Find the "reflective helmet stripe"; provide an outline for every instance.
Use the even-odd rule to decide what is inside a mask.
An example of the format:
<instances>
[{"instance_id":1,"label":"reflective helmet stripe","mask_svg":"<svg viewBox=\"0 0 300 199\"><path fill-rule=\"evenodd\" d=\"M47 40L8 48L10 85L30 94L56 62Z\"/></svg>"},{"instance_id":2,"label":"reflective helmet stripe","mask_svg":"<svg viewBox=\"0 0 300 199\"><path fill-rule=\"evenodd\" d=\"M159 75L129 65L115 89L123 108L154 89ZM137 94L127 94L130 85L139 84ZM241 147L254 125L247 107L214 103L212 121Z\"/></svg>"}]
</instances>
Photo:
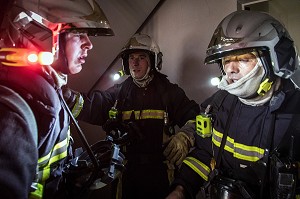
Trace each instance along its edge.
<instances>
[{"instance_id":1,"label":"reflective helmet stripe","mask_svg":"<svg viewBox=\"0 0 300 199\"><path fill-rule=\"evenodd\" d=\"M200 161L193 157L186 157L186 159L182 162L188 166L204 179L206 181L208 181L208 176L210 172L211 171L209 167Z\"/></svg>"},{"instance_id":2,"label":"reflective helmet stripe","mask_svg":"<svg viewBox=\"0 0 300 199\"><path fill-rule=\"evenodd\" d=\"M252 162L255 162L263 157L264 153L265 150L256 146L249 146L235 142L235 140L228 136L227 137L226 143L224 149L229 152L233 154L234 157L240 159ZM222 140L223 134L213 129L212 142L213 140L214 145L220 147L221 142Z\"/></svg>"},{"instance_id":3,"label":"reflective helmet stripe","mask_svg":"<svg viewBox=\"0 0 300 199\"><path fill-rule=\"evenodd\" d=\"M153 110L147 109L149 110L133 111L135 110L127 111L123 111L122 114L122 119L123 121L128 120L131 118L132 113L134 113L135 117L136 120L141 119L164 119L164 110Z\"/></svg>"}]
</instances>

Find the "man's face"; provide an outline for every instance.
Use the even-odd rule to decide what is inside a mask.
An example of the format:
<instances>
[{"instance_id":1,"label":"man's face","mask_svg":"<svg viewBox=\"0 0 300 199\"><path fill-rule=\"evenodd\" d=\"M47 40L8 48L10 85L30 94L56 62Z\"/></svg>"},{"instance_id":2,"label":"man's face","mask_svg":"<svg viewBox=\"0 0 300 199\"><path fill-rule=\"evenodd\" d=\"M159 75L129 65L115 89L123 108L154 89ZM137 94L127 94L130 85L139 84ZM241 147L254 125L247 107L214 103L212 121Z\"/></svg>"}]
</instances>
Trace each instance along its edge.
<instances>
[{"instance_id":1,"label":"man's face","mask_svg":"<svg viewBox=\"0 0 300 199\"><path fill-rule=\"evenodd\" d=\"M256 66L257 60L255 55L251 53L246 53L248 54L244 54L231 56L224 57L222 60L223 68L225 72L227 77L227 81L229 84L233 83L237 81L246 75Z\"/></svg>"},{"instance_id":2,"label":"man's face","mask_svg":"<svg viewBox=\"0 0 300 199\"><path fill-rule=\"evenodd\" d=\"M150 60L149 56L146 52L140 51L136 51L138 52L131 53L129 56L129 68L131 76L135 79L140 79L144 77L146 75L148 67L150 67Z\"/></svg>"},{"instance_id":3,"label":"man's face","mask_svg":"<svg viewBox=\"0 0 300 199\"><path fill-rule=\"evenodd\" d=\"M85 62L86 57L88 56L87 51L92 49L93 46L87 34L85 33L73 33L71 32L66 34L66 48L65 46L66 55L68 63L68 73L70 74L74 74L78 73L82 70L82 66Z\"/></svg>"}]
</instances>

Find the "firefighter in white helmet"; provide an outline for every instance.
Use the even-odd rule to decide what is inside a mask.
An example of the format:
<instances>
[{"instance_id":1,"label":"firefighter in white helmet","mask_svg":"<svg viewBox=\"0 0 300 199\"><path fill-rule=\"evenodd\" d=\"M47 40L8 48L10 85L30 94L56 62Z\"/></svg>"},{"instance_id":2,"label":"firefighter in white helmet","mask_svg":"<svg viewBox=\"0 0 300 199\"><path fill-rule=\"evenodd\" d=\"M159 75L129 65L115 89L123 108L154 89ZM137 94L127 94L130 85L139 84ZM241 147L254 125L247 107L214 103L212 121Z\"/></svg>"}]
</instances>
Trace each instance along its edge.
<instances>
[{"instance_id":1,"label":"firefighter in white helmet","mask_svg":"<svg viewBox=\"0 0 300 199\"><path fill-rule=\"evenodd\" d=\"M198 104L194 101L189 99L183 90L176 84L171 83L167 78L167 76L159 72L162 67L162 54L157 44L149 35L137 33L130 39L121 51L120 55L122 59L124 73L130 75L122 84L117 84L105 91L95 90L88 95L84 95L84 102L82 110L77 119L82 120L97 125L101 125L108 134L115 128L127 126L129 130L128 137L128 143L124 146L123 151L127 161L126 168L122 177L123 182L122 187L122 199L141 198L148 199L166 197L169 185L173 178L173 173L176 167L180 165L185 156L194 143L194 134L180 132L174 133L174 126L178 125L180 127L190 120L194 118L199 110Z\"/></svg>"},{"instance_id":2,"label":"firefighter in white helmet","mask_svg":"<svg viewBox=\"0 0 300 199\"><path fill-rule=\"evenodd\" d=\"M2 2L1 6L0 59L0 126L1 130L0 137L0 185L2 189L0 196L2 198L22 199L27 198L60 198L60 193L65 199L65 190L60 189L62 170L69 156L71 141L69 131L70 120L66 110L62 105L61 92L60 88L67 83L67 75L77 73L81 70L89 51L93 46L88 36L100 36L113 35L109 22L95 0L62 0L58 1L48 0L15 0ZM44 60L44 55L48 55L48 59Z\"/></svg>"},{"instance_id":3,"label":"firefighter in white helmet","mask_svg":"<svg viewBox=\"0 0 300 199\"><path fill-rule=\"evenodd\" d=\"M215 31L206 52L205 64L217 63L223 72L222 80L218 86L220 90L201 104L202 112L197 118L197 125L191 127L197 132L195 149L187 157L183 162L180 173L172 185L173 191L167 198L172 199L195 198L201 188L202 198L239 198L260 199L299 198L299 193L300 127L299 129L300 95L298 87L292 82L290 78L299 66L299 59L292 39L284 25L267 13L255 11L244 11L232 12L222 20ZM186 125L182 130L189 130ZM205 127L203 122L207 122Z\"/></svg>"}]
</instances>

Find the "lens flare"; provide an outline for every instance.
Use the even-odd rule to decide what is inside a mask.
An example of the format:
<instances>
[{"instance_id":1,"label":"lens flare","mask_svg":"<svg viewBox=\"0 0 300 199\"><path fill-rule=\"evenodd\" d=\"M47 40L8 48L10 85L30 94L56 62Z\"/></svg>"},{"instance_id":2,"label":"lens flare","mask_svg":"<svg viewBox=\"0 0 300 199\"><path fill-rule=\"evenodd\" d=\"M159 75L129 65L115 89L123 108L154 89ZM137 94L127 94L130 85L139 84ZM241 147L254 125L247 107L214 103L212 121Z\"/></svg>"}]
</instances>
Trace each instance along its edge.
<instances>
[{"instance_id":1,"label":"lens flare","mask_svg":"<svg viewBox=\"0 0 300 199\"><path fill-rule=\"evenodd\" d=\"M31 63L36 63L38 60L38 55L36 53L32 53L27 56L27 60Z\"/></svg>"}]
</instances>

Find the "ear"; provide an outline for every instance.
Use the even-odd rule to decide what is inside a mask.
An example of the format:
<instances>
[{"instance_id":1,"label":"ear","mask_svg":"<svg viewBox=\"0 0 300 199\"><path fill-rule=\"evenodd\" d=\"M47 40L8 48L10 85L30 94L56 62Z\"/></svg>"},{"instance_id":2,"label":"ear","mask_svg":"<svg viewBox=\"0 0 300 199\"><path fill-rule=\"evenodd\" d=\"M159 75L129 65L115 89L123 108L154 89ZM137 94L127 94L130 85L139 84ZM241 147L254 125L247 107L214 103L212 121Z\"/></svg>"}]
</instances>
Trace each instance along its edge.
<instances>
[{"instance_id":1,"label":"ear","mask_svg":"<svg viewBox=\"0 0 300 199\"><path fill-rule=\"evenodd\" d=\"M159 52L157 55L157 65L156 66L157 70L161 70L162 68L162 56L163 56L162 52Z\"/></svg>"}]
</instances>

